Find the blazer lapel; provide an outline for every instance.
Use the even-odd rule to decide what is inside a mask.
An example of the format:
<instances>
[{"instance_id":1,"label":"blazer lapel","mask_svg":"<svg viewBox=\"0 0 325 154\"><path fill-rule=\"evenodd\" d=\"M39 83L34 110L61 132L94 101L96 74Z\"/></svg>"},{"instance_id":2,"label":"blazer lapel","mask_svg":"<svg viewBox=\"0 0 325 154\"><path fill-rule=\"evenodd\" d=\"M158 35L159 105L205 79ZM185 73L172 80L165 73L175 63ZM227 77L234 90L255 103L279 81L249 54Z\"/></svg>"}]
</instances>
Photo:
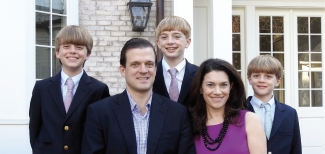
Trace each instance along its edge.
<instances>
[{"instance_id":1,"label":"blazer lapel","mask_svg":"<svg viewBox=\"0 0 325 154\"><path fill-rule=\"evenodd\" d=\"M66 114L66 113L63 101L61 90L61 75L59 72L57 75L51 78L52 83L51 84L48 89L53 99L57 105L62 115L65 116Z\"/></svg>"},{"instance_id":2,"label":"blazer lapel","mask_svg":"<svg viewBox=\"0 0 325 154\"><path fill-rule=\"evenodd\" d=\"M132 115L130 103L127 94L125 90L123 93L119 94L120 95L116 98L116 102L117 106L114 110L115 113L120 127L124 137L126 143L128 148L128 152L136 154L137 152L137 146L135 134L135 129L134 127Z\"/></svg>"},{"instance_id":3,"label":"blazer lapel","mask_svg":"<svg viewBox=\"0 0 325 154\"><path fill-rule=\"evenodd\" d=\"M253 96L249 96L246 101L249 112L250 111L255 113L255 111L250 101L251 101L252 97Z\"/></svg>"},{"instance_id":4,"label":"blazer lapel","mask_svg":"<svg viewBox=\"0 0 325 154\"><path fill-rule=\"evenodd\" d=\"M154 93L153 92L151 108L150 113L150 117L148 134L147 141L147 153L155 153L156 148L161 134L166 116L167 110L166 106L165 106L163 101L160 97L160 96Z\"/></svg>"},{"instance_id":5,"label":"blazer lapel","mask_svg":"<svg viewBox=\"0 0 325 154\"><path fill-rule=\"evenodd\" d=\"M90 78L86 73L87 72L83 72L83 74L81 78L80 79L78 87L75 93L72 101L67 114L66 119L71 115L71 114L83 100L87 95L90 92L91 88L87 86L89 85L87 84L91 84L91 82L92 82Z\"/></svg>"},{"instance_id":6,"label":"blazer lapel","mask_svg":"<svg viewBox=\"0 0 325 154\"><path fill-rule=\"evenodd\" d=\"M166 97L169 98L169 96L165 83L163 74L162 61L160 61L157 65L157 70L156 74L155 83L157 86L154 87L158 87L154 89L157 91L159 91L159 95L160 93L161 95Z\"/></svg>"},{"instance_id":7,"label":"blazer lapel","mask_svg":"<svg viewBox=\"0 0 325 154\"><path fill-rule=\"evenodd\" d=\"M188 63L187 59L186 62L185 71L182 83L182 85L179 97L177 102L179 103L183 103L183 102L187 95L190 89L191 84L195 74L196 70L193 66L190 66L193 64Z\"/></svg>"},{"instance_id":8,"label":"blazer lapel","mask_svg":"<svg viewBox=\"0 0 325 154\"><path fill-rule=\"evenodd\" d=\"M275 110L273 123L271 132L270 139L273 137L278 130L282 123L284 119L285 115L283 114L284 110L284 108L283 108L281 103L279 103L275 98L275 106L276 104Z\"/></svg>"}]
</instances>

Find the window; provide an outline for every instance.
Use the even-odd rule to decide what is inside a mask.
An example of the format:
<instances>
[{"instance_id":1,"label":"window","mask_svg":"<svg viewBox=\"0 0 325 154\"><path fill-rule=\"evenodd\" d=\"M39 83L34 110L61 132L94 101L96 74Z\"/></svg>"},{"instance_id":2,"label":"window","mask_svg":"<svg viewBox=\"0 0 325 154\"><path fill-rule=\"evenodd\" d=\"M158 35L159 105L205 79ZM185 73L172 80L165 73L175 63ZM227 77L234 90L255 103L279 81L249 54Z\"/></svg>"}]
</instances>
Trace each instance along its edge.
<instances>
[{"instance_id":1,"label":"window","mask_svg":"<svg viewBox=\"0 0 325 154\"><path fill-rule=\"evenodd\" d=\"M36 0L36 8L35 12L36 18L35 24L36 32L36 62L36 80L40 80L55 75L61 68L61 66L55 55L55 36L61 29L67 25L67 17L66 0Z\"/></svg>"},{"instance_id":2,"label":"window","mask_svg":"<svg viewBox=\"0 0 325 154\"><path fill-rule=\"evenodd\" d=\"M321 21L321 17L303 16L297 16L297 40L298 58L297 62L298 68L298 87L299 103L299 107L323 107L322 94L322 45L321 47L322 39L321 41L322 36L321 32L322 30Z\"/></svg>"},{"instance_id":3,"label":"window","mask_svg":"<svg viewBox=\"0 0 325 154\"><path fill-rule=\"evenodd\" d=\"M279 60L283 67L285 66L284 63L284 18L281 16L259 16L259 49L260 55L264 55L268 54L273 56ZM285 102L285 79L283 74L280 85L274 89L274 96L281 102ZM285 68L284 68L284 74L285 72Z\"/></svg>"}]
</instances>

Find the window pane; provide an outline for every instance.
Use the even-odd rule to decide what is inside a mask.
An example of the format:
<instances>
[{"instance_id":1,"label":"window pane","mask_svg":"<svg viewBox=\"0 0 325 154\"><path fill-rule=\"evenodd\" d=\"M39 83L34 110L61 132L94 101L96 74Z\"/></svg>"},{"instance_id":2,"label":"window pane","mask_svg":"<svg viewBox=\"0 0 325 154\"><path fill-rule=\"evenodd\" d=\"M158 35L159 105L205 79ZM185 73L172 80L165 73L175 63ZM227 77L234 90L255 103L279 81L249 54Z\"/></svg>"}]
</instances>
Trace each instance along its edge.
<instances>
[{"instance_id":1,"label":"window pane","mask_svg":"<svg viewBox=\"0 0 325 154\"><path fill-rule=\"evenodd\" d=\"M274 53L273 56L279 60L283 68L285 69L284 66L284 54L282 53Z\"/></svg>"},{"instance_id":2,"label":"window pane","mask_svg":"<svg viewBox=\"0 0 325 154\"><path fill-rule=\"evenodd\" d=\"M236 51L240 51L240 34L234 34L232 35L232 39L233 43L232 41L232 47L233 49L231 50Z\"/></svg>"},{"instance_id":3,"label":"window pane","mask_svg":"<svg viewBox=\"0 0 325 154\"><path fill-rule=\"evenodd\" d=\"M51 76L50 67L50 53L51 49L50 48L36 47L36 78L38 79L42 79L47 78Z\"/></svg>"},{"instance_id":4,"label":"window pane","mask_svg":"<svg viewBox=\"0 0 325 154\"><path fill-rule=\"evenodd\" d=\"M50 12L50 8L49 10L50 6L50 0L36 0L36 10Z\"/></svg>"},{"instance_id":5,"label":"window pane","mask_svg":"<svg viewBox=\"0 0 325 154\"><path fill-rule=\"evenodd\" d=\"M298 33L308 33L308 28L309 30L308 25L308 17L298 17L297 20L298 24L297 22L298 29Z\"/></svg>"},{"instance_id":6,"label":"window pane","mask_svg":"<svg viewBox=\"0 0 325 154\"><path fill-rule=\"evenodd\" d=\"M274 17L272 18L273 20L272 19L273 27L272 25L273 33L282 33L284 32L283 27L283 17Z\"/></svg>"},{"instance_id":7,"label":"window pane","mask_svg":"<svg viewBox=\"0 0 325 154\"><path fill-rule=\"evenodd\" d=\"M322 95L322 90L312 90L312 106L315 107L321 107L323 106Z\"/></svg>"},{"instance_id":8,"label":"window pane","mask_svg":"<svg viewBox=\"0 0 325 154\"><path fill-rule=\"evenodd\" d=\"M299 107L308 107L310 106L310 102L309 91L307 90L299 90Z\"/></svg>"},{"instance_id":9,"label":"window pane","mask_svg":"<svg viewBox=\"0 0 325 154\"><path fill-rule=\"evenodd\" d=\"M232 57L233 55L233 66L238 70L242 69L241 68L241 54L239 53L233 53Z\"/></svg>"},{"instance_id":10,"label":"window pane","mask_svg":"<svg viewBox=\"0 0 325 154\"><path fill-rule=\"evenodd\" d=\"M53 5L52 8L52 12L55 13L62 14L66 14L66 7L65 3L66 5L66 0L52 0Z\"/></svg>"},{"instance_id":11,"label":"window pane","mask_svg":"<svg viewBox=\"0 0 325 154\"><path fill-rule=\"evenodd\" d=\"M240 16L232 16L232 32L240 32Z\"/></svg>"},{"instance_id":12,"label":"window pane","mask_svg":"<svg viewBox=\"0 0 325 154\"><path fill-rule=\"evenodd\" d=\"M279 101L282 103L285 103L285 95L284 90L274 90L273 94L274 92L274 97Z\"/></svg>"},{"instance_id":13,"label":"window pane","mask_svg":"<svg viewBox=\"0 0 325 154\"><path fill-rule=\"evenodd\" d=\"M260 16L259 19L259 25L260 33L268 33L272 32L270 30L270 16Z\"/></svg>"},{"instance_id":14,"label":"window pane","mask_svg":"<svg viewBox=\"0 0 325 154\"><path fill-rule=\"evenodd\" d=\"M309 70L308 66L309 64L309 54L307 53L303 53L305 54L298 54L298 70Z\"/></svg>"},{"instance_id":15,"label":"window pane","mask_svg":"<svg viewBox=\"0 0 325 154\"><path fill-rule=\"evenodd\" d=\"M314 71L322 71L322 54L320 53L311 53L311 63L310 61L311 65L310 68Z\"/></svg>"},{"instance_id":16,"label":"window pane","mask_svg":"<svg viewBox=\"0 0 325 154\"><path fill-rule=\"evenodd\" d=\"M298 52L305 52L309 51L309 40L308 35L298 35Z\"/></svg>"},{"instance_id":17,"label":"window pane","mask_svg":"<svg viewBox=\"0 0 325 154\"><path fill-rule=\"evenodd\" d=\"M321 33L321 18L319 17L310 17L310 32L313 33Z\"/></svg>"},{"instance_id":18,"label":"window pane","mask_svg":"<svg viewBox=\"0 0 325 154\"><path fill-rule=\"evenodd\" d=\"M321 44L321 35L311 35L311 51L314 52L320 52L322 51Z\"/></svg>"},{"instance_id":19,"label":"window pane","mask_svg":"<svg viewBox=\"0 0 325 154\"><path fill-rule=\"evenodd\" d=\"M299 72L298 75L299 85L298 83L299 88L309 88L309 72Z\"/></svg>"},{"instance_id":20,"label":"window pane","mask_svg":"<svg viewBox=\"0 0 325 154\"><path fill-rule=\"evenodd\" d=\"M271 51L271 39L270 35L260 35L260 51Z\"/></svg>"},{"instance_id":21,"label":"window pane","mask_svg":"<svg viewBox=\"0 0 325 154\"><path fill-rule=\"evenodd\" d=\"M66 17L53 15L52 18L52 39L53 43L52 41L53 47L55 44L55 38L57 34L61 29L67 25L66 21Z\"/></svg>"},{"instance_id":22,"label":"window pane","mask_svg":"<svg viewBox=\"0 0 325 154\"><path fill-rule=\"evenodd\" d=\"M312 88L322 88L322 72L311 72L311 82Z\"/></svg>"},{"instance_id":23,"label":"window pane","mask_svg":"<svg viewBox=\"0 0 325 154\"><path fill-rule=\"evenodd\" d=\"M284 39L284 36L282 35L273 35L273 51L284 51L284 41L283 43Z\"/></svg>"},{"instance_id":24,"label":"window pane","mask_svg":"<svg viewBox=\"0 0 325 154\"><path fill-rule=\"evenodd\" d=\"M50 45L50 15L48 14L40 13L36 13L36 44L41 45Z\"/></svg>"},{"instance_id":25,"label":"window pane","mask_svg":"<svg viewBox=\"0 0 325 154\"><path fill-rule=\"evenodd\" d=\"M57 57L56 59L55 49L52 49L52 76L53 76L60 72L61 68L61 65L58 59Z\"/></svg>"}]
</instances>

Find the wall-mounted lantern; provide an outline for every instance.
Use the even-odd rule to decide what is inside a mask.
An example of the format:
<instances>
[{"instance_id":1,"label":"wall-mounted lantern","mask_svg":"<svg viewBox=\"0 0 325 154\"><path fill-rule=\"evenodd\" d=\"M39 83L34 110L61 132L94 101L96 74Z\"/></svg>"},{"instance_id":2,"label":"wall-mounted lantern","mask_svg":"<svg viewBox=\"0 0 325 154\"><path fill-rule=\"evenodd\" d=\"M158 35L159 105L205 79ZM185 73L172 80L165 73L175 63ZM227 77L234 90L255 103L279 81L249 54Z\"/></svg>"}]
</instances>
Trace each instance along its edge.
<instances>
[{"instance_id":1,"label":"wall-mounted lantern","mask_svg":"<svg viewBox=\"0 0 325 154\"><path fill-rule=\"evenodd\" d=\"M143 32L145 28L146 28L150 13L151 7L153 3L149 0L130 0L127 4L129 8L129 10L131 17L132 24L133 26L132 31L138 31Z\"/></svg>"}]
</instances>

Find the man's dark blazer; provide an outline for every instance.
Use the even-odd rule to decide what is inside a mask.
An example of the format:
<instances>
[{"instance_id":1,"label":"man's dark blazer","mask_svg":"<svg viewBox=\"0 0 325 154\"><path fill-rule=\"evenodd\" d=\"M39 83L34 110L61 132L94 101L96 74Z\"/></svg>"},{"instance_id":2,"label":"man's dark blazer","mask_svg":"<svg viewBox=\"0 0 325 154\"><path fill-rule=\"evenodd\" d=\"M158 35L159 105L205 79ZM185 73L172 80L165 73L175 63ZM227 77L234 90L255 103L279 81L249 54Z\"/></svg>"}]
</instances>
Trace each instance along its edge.
<instances>
[{"instance_id":1,"label":"man's dark blazer","mask_svg":"<svg viewBox=\"0 0 325 154\"><path fill-rule=\"evenodd\" d=\"M193 79L198 68L199 67L195 65L190 63L186 60L185 72L179 97L177 102L182 104L187 105L188 103L189 92L192 82ZM166 86L163 74L162 61L160 61L157 65L157 70L155 80L153 86L153 91L158 94L159 94L168 98L170 98Z\"/></svg>"},{"instance_id":2,"label":"man's dark blazer","mask_svg":"<svg viewBox=\"0 0 325 154\"><path fill-rule=\"evenodd\" d=\"M275 111L273 123L270 138L267 142L267 150L268 152L272 152L272 154L302 154L301 140L299 124L297 113L295 109L285 104L278 102L274 97L276 108L275 106ZM253 112L255 112L251 103L250 103L252 96L250 96L247 100L248 105L248 109Z\"/></svg>"},{"instance_id":3,"label":"man's dark blazer","mask_svg":"<svg viewBox=\"0 0 325 154\"><path fill-rule=\"evenodd\" d=\"M60 154L64 153L69 154L74 154L81 153L81 147L84 123L86 118L86 109L89 104L109 96L109 90L107 85L89 76L84 72L81 78L67 114L66 114L61 91L61 72L55 76L39 81L37 81L34 87L30 104L29 116L30 116L29 128L30 138L30 143L34 154ZM63 149L65 145L69 146L67 150Z\"/></svg>"},{"instance_id":4,"label":"man's dark blazer","mask_svg":"<svg viewBox=\"0 0 325 154\"><path fill-rule=\"evenodd\" d=\"M82 147L82 154L92 154L96 153L105 154L137 154L137 145L135 131L131 109L130 103L126 91L125 92L104 99L90 105L88 108L84 131L84 135ZM164 153L179 154L190 154L195 152L192 130L186 107L157 94L153 93L150 111L149 124L147 142L147 154L160 154Z\"/></svg>"}]
</instances>

